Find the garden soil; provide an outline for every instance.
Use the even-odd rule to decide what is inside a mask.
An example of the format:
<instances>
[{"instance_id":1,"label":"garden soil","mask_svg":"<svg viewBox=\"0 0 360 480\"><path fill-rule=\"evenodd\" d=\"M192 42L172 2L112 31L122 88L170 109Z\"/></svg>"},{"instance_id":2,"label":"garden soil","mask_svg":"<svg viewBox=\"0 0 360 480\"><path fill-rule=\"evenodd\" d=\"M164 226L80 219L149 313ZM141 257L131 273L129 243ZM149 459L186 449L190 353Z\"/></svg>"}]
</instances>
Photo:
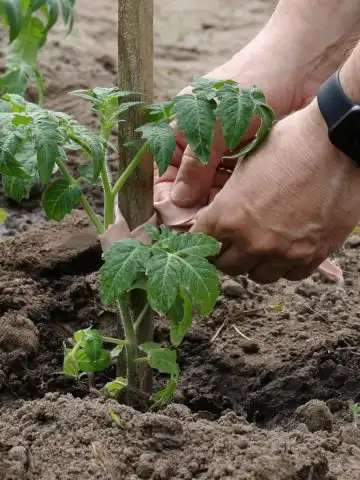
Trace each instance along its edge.
<instances>
[{"instance_id":1,"label":"garden soil","mask_svg":"<svg viewBox=\"0 0 360 480\"><path fill-rule=\"evenodd\" d=\"M3 238L0 242L0 480L134 480L143 479L334 480L360 480L360 432L348 407L349 401L360 401L360 306L359 301L360 237L354 234L334 258L344 271L345 284L335 286L318 275L298 283L281 282L270 286L258 286L244 277L222 279L222 294L212 315L205 319L195 319L193 328L177 352L183 377L173 403L161 412L136 411L94 393L89 394L86 380L76 381L60 375L63 345L75 330L93 324L108 334L114 333L114 312L101 306L97 292L101 251L96 236L82 212L75 212L60 224L45 221L39 206L39 192L20 206L1 198L1 205L12 214L2 230ZM259 30L274 8L271 1L210 0L206 2L156 0L156 95L160 100L172 96L196 74L202 74L227 59ZM64 39L60 30L53 35L42 57L42 67L46 74L48 106L74 115L92 127L95 122L83 101L66 96L66 91L116 83L116 1L77 0L77 19L73 34ZM167 344L169 335L166 321L160 318L156 320L155 340ZM115 372L110 369L94 379L94 389L99 389ZM99 191L89 192L97 207L101 205ZM160 387L165 379L156 376L155 387ZM79 160L73 157L74 169Z\"/></svg>"}]
</instances>

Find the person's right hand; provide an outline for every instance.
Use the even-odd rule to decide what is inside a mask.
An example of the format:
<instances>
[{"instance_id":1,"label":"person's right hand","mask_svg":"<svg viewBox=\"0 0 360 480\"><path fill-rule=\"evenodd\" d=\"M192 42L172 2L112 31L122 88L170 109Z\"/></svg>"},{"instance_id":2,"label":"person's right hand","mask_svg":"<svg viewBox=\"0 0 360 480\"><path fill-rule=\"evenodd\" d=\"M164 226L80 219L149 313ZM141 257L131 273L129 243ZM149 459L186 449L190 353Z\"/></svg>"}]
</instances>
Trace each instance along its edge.
<instances>
[{"instance_id":1,"label":"person's right hand","mask_svg":"<svg viewBox=\"0 0 360 480\"><path fill-rule=\"evenodd\" d=\"M278 119L307 105L313 99L322 83L337 67L339 59L338 55L322 58L318 56L304 65L304 58L308 57L299 45L290 47L285 39L280 38L282 33L266 27L258 36L228 62L207 75L209 78L232 79L237 81L241 87L249 87L255 85L265 92L267 102L274 110ZM172 191L172 202L179 207L194 207L200 203L206 203L212 186L221 188L230 176L229 172L219 171L218 167L223 157L227 153L220 126L217 125L211 156L208 165L201 165L181 134L173 124L177 139L177 146L173 161L173 167L168 170L162 178L156 178L156 183L176 181ZM220 165L230 171L234 168L236 160ZM249 141L255 130L255 124L249 130L244 141ZM188 92L192 90L188 87L180 93Z\"/></svg>"}]
</instances>

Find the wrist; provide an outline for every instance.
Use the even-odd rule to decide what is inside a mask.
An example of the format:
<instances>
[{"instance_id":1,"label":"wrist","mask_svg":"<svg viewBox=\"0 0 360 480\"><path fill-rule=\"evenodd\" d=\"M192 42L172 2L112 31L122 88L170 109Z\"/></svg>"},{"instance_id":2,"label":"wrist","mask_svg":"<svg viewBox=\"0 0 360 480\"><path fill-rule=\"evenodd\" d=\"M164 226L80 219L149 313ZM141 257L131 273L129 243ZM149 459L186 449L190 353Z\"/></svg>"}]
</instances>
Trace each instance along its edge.
<instances>
[{"instance_id":1,"label":"wrist","mask_svg":"<svg viewBox=\"0 0 360 480\"><path fill-rule=\"evenodd\" d=\"M342 68L340 72L340 81L342 88L347 96L352 102L356 103L360 103L360 42L358 44L347 61Z\"/></svg>"}]
</instances>

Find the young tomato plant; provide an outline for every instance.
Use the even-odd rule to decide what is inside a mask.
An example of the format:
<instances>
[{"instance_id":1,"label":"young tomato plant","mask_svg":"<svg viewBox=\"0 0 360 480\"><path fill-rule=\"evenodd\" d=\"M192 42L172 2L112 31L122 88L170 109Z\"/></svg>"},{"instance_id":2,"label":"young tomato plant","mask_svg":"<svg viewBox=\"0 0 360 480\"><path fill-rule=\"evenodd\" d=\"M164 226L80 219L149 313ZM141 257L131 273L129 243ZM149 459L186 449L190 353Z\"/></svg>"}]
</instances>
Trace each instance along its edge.
<instances>
[{"instance_id":1,"label":"young tomato plant","mask_svg":"<svg viewBox=\"0 0 360 480\"><path fill-rule=\"evenodd\" d=\"M38 54L45 43L48 34L57 21L61 10L64 22L68 32L72 30L75 0L0 0L0 21L9 31L9 42L6 58L6 71L0 78L0 94L9 93L24 95L30 81L37 85L39 103L42 104L44 99L44 83L42 74L37 68Z\"/></svg>"},{"instance_id":2,"label":"young tomato plant","mask_svg":"<svg viewBox=\"0 0 360 480\"><path fill-rule=\"evenodd\" d=\"M221 122L223 134L231 157L244 157L256 149L264 139L272 126L274 115L261 91L255 87L242 89L234 82L196 78L193 84L193 93L176 97L167 103L141 106L139 100L125 101L133 93L120 91L115 88L99 88L71 93L89 101L98 117L100 125L99 133L94 133L67 115L47 110L25 101L22 97L7 94L2 98L8 103L8 112L0 114L0 172L3 177L3 187L7 195L19 201L27 197L33 184L38 181L46 185L42 200L43 207L48 217L59 221L75 207L81 204L100 235L104 234L115 219L114 204L117 195L144 155L151 152L161 174L165 172L171 161L175 150L175 136L169 124L174 120L202 164L208 163L217 119ZM179 373L175 350L191 327L194 310L203 316L211 312L219 294L219 278L215 267L207 259L219 253L220 245L216 240L201 233L176 233L165 226L157 228L148 225L147 232L152 242L143 243L133 238L125 238L114 243L103 255L104 263L100 270L100 297L105 305L117 305L126 338L119 339L103 336L100 331L91 328L74 333L72 348L66 348L63 372L76 377L103 370L118 358L124 348L126 353L126 378L119 377L105 386L105 390L114 397L125 387L137 389L139 384L137 365L146 362L161 373L168 375L168 382L165 388L152 397L156 405L167 403L177 388ZM119 178L113 181L107 165L110 133L130 108L145 108L149 121L138 129L145 140L139 145L133 142L137 149L132 161ZM170 342L172 347L166 348L152 342L139 344L137 334L149 308L168 317L170 325ZM104 196L104 209L102 217L96 214L82 191L84 183L96 184L101 180ZM89 161L86 169L80 169L77 175L71 174L67 166L67 153L80 150ZM242 150L234 152L255 116L260 120L260 126L254 139ZM136 319L130 293L138 290L145 291L148 303ZM52 178L55 166L58 170L56 178Z\"/></svg>"}]
</instances>

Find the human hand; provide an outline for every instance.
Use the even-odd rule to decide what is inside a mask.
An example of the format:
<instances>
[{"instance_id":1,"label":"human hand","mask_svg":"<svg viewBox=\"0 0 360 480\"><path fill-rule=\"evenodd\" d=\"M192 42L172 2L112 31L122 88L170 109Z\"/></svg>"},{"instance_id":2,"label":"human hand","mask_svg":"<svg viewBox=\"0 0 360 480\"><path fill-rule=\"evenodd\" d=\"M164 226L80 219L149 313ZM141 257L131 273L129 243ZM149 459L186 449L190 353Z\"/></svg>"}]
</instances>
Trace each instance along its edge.
<instances>
[{"instance_id":1,"label":"human hand","mask_svg":"<svg viewBox=\"0 0 360 480\"><path fill-rule=\"evenodd\" d=\"M277 21L264 28L262 32L239 53L227 63L207 75L212 78L227 79L235 79L241 86L249 87L255 84L265 91L267 102L275 111L278 119L307 105L314 97L321 84L338 66L341 55L333 49L331 56L314 52L314 58L309 57L309 52L304 50L301 45L306 42L297 42L291 37L292 31L283 31L289 21ZM222 171L220 175L218 167L226 151L225 143L222 137L220 125L217 125L211 156L208 165L201 165L187 144L183 136L173 125L177 138L177 146L172 165L180 170L174 174L174 170L160 178L156 178L156 184L166 181L176 182L172 194L172 202L179 207L194 207L205 197L206 202L211 187L222 187L230 176L228 172ZM251 138L258 125L252 125L244 139L244 144ZM227 160L220 166L231 171L234 167L236 162ZM181 94L191 91L188 86ZM305 34L299 34L300 38Z\"/></svg>"},{"instance_id":2,"label":"human hand","mask_svg":"<svg viewBox=\"0 0 360 480\"><path fill-rule=\"evenodd\" d=\"M201 211L191 231L201 231L218 239L224 245L216 262L217 268L231 275L249 273L250 278L260 283L273 282L283 277L293 281L308 277L336 248L340 247L360 219L360 172L352 166L351 161L329 142L326 125L321 115L316 100L307 107L285 118L274 127L263 147L243 162L238 164L232 176L210 205Z\"/></svg>"}]
</instances>

